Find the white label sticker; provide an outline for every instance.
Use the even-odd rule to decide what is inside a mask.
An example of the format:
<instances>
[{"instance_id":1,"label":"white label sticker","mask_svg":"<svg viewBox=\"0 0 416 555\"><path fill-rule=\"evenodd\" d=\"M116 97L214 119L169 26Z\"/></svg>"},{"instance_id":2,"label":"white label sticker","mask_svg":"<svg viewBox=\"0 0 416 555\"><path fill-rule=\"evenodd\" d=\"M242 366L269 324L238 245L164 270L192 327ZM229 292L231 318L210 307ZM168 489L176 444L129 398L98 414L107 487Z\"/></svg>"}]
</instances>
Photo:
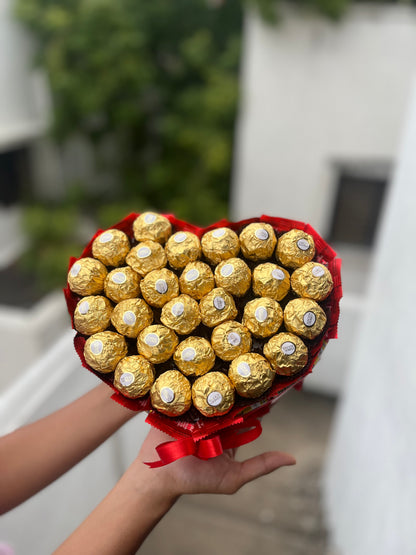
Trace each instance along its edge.
<instances>
[{"instance_id":1,"label":"white label sticker","mask_svg":"<svg viewBox=\"0 0 416 555\"><path fill-rule=\"evenodd\" d=\"M296 348L295 344L289 341L285 342L281 345L281 351L286 355L291 355L295 353L296 349Z\"/></svg>"},{"instance_id":2,"label":"white label sticker","mask_svg":"<svg viewBox=\"0 0 416 555\"><path fill-rule=\"evenodd\" d=\"M269 238L269 234L267 230L263 228L262 228L255 230L255 235L258 239L263 240L263 241L268 239Z\"/></svg>"},{"instance_id":3,"label":"white label sticker","mask_svg":"<svg viewBox=\"0 0 416 555\"><path fill-rule=\"evenodd\" d=\"M74 264L71 269L70 274L72 277L76 277L79 273L81 269L81 266L78 262Z\"/></svg>"},{"instance_id":4,"label":"white label sticker","mask_svg":"<svg viewBox=\"0 0 416 555\"><path fill-rule=\"evenodd\" d=\"M175 398L175 394L173 390L172 389L168 387L163 387L160 392L160 396L163 402L168 404L172 402Z\"/></svg>"},{"instance_id":5,"label":"white label sticker","mask_svg":"<svg viewBox=\"0 0 416 555\"><path fill-rule=\"evenodd\" d=\"M191 347L188 347L184 349L181 355L181 358L182 360L187 362L192 361L195 359L196 355L196 351L195 349Z\"/></svg>"},{"instance_id":6,"label":"white label sticker","mask_svg":"<svg viewBox=\"0 0 416 555\"><path fill-rule=\"evenodd\" d=\"M167 292L168 288L167 282L163 279L160 279L156 281L155 286L156 291L160 294L164 294Z\"/></svg>"},{"instance_id":7,"label":"white label sticker","mask_svg":"<svg viewBox=\"0 0 416 555\"><path fill-rule=\"evenodd\" d=\"M241 336L236 332L230 332L227 336L227 340L229 344L233 346L237 346L240 345L241 341Z\"/></svg>"},{"instance_id":8,"label":"white label sticker","mask_svg":"<svg viewBox=\"0 0 416 555\"><path fill-rule=\"evenodd\" d=\"M303 319L304 324L308 327L312 327L315 324L316 320L316 316L313 312L309 311L304 314Z\"/></svg>"},{"instance_id":9,"label":"white label sticker","mask_svg":"<svg viewBox=\"0 0 416 555\"><path fill-rule=\"evenodd\" d=\"M138 249L137 253L137 257L141 259L149 257L151 254L151 250L150 248L145 246Z\"/></svg>"},{"instance_id":10,"label":"white label sticker","mask_svg":"<svg viewBox=\"0 0 416 555\"><path fill-rule=\"evenodd\" d=\"M184 304L181 302L177 302L172 306L171 311L172 315L176 317L180 317L184 312Z\"/></svg>"},{"instance_id":11,"label":"white label sticker","mask_svg":"<svg viewBox=\"0 0 416 555\"><path fill-rule=\"evenodd\" d=\"M154 333L150 333L145 336L144 341L148 346L153 347L158 345L160 341L160 339L158 335Z\"/></svg>"},{"instance_id":12,"label":"white label sticker","mask_svg":"<svg viewBox=\"0 0 416 555\"><path fill-rule=\"evenodd\" d=\"M185 233L181 232L177 232L173 237L174 241L177 243L181 243L185 241L187 237Z\"/></svg>"},{"instance_id":13,"label":"white label sticker","mask_svg":"<svg viewBox=\"0 0 416 555\"><path fill-rule=\"evenodd\" d=\"M255 312L255 317L258 322L264 322L268 317L268 312L266 307L262 306L261 306L257 308Z\"/></svg>"},{"instance_id":14,"label":"white label sticker","mask_svg":"<svg viewBox=\"0 0 416 555\"><path fill-rule=\"evenodd\" d=\"M217 391L212 391L207 397L207 401L210 406L215 407L219 405L222 402L223 398L221 393Z\"/></svg>"},{"instance_id":15,"label":"white label sticker","mask_svg":"<svg viewBox=\"0 0 416 555\"><path fill-rule=\"evenodd\" d=\"M186 281L191 282L189 281L194 281L198 278L200 274L198 270L196 269L190 269L185 275L185 277Z\"/></svg>"},{"instance_id":16,"label":"white label sticker","mask_svg":"<svg viewBox=\"0 0 416 555\"><path fill-rule=\"evenodd\" d=\"M227 277L231 275L234 271L234 268L232 264L227 263L221 268L220 272L223 277Z\"/></svg>"},{"instance_id":17,"label":"white label sticker","mask_svg":"<svg viewBox=\"0 0 416 555\"><path fill-rule=\"evenodd\" d=\"M216 296L213 301L213 303L214 307L218 310L223 310L225 307L225 301L222 297L218 296Z\"/></svg>"},{"instance_id":18,"label":"white label sticker","mask_svg":"<svg viewBox=\"0 0 416 555\"><path fill-rule=\"evenodd\" d=\"M217 239L220 238L224 236L226 232L224 228L221 228L213 230L212 234L212 238L213 237Z\"/></svg>"},{"instance_id":19,"label":"white label sticker","mask_svg":"<svg viewBox=\"0 0 416 555\"><path fill-rule=\"evenodd\" d=\"M121 385L125 387L127 387L131 385L134 381L134 377L133 373L129 372L125 372L120 376L119 380Z\"/></svg>"},{"instance_id":20,"label":"white label sticker","mask_svg":"<svg viewBox=\"0 0 416 555\"><path fill-rule=\"evenodd\" d=\"M125 283L127 279L126 275L122 272L117 272L113 274L111 278L114 284L121 284Z\"/></svg>"},{"instance_id":21,"label":"white label sticker","mask_svg":"<svg viewBox=\"0 0 416 555\"><path fill-rule=\"evenodd\" d=\"M247 377L251 375L251 369L248 363L244 362L242 362L238 364L237 368L237 372L240 376L245 377Z\"/></svg>"},{"instance_id":22,"label":"white label sticker","mask_svg":"<svg viewBox=\"0 0 416 555\"><path fill-rule=\"evenodd\" d=\"M284 280L285 276L283 271L280 269L277 268L272 270L272 277L277 280Z\"/></svg>"},{"instance_id":23,"label":"white label sticker","mask_svg":"<svg viewBox=\"0 0 416 555\"><path fill-rule=\"evenodd\" d=\"M297 245L299 249L303 251L307 251L310 247L310 246L309 242L305 239L302 238L297 241Z\"/></svg>"},{"instance_id":24,"label":"white label sticker","mask_svg":"<svg viewBox=\"0 0 416 555\"><path fill-rule=\"evenodd\" d=\"M156 215L151 213L147 213L144 215L144 219L145 223L150 224L155 222L156 220Z\"/></svg>"},{"instance_id":25,"label":"white label sticker","mask_svg":"<svg viewBox=\"0 0 416 555\"><path fill-rule=\"evenodd\" d=\"M80 314L83 315L87 314L89 310L89 305L88 301L82 301L80 304L78 309Z\"/></svg>"},{"instance_id":26,"label":"white label sticker","mask_svg":"<svg viewBox=\"0 0 416 555\"><path fill-rule=\"evenodd\" d=\"M110 242L113 238L113 234L110 232L104 232L104 233L100 235L99 240L100 243L106 243Z\"/></svg>"},{"instance_id":27,"label":"white label sticker","mask_svg":"<svg viewBox=\"0 0 416 555\"><path fill-rule=\"evenodd\" d=\"M325 273L325 271L323 267L315 265L312 269L312 275L315 277L322 277Z\"/></svg>"},{"instance_id":28,"label":"white label sticker","mask_svg":"<svg viewBox=\"0 0 416 555\"><path fill-rule=\"evenodd\" d=\"M122 318L124 323L127 325L132 326L136 323L136 315L131 311L125 311Z\"/></svg>"},{"instance_id":29,"label":"white label sticker","mask_svg":"<svg viewBox=\"0 0 416 555\"><path fill-rule=\"evenodd\" d=\"M103 349L103 344L101 340L95 340L91 343L90 348L91 352L95 355L99 355L102 353Z\"/></svg>"}]
</instances>

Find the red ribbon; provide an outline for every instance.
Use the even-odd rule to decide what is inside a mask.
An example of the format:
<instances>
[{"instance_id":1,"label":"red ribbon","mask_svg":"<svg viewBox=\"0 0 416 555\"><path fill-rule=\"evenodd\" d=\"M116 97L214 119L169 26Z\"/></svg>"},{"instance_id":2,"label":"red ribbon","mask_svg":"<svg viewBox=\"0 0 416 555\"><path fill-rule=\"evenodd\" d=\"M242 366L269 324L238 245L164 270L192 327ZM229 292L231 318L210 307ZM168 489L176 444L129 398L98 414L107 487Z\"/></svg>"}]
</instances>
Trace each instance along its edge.
<instances>
[{"instance_id":1,"label":"red ribbon","mask_svg":"<svg viewBox=\"0 0 416 555\"><path fill-rule=\"evenodd\" d=\"M161 460L144 463L152 468L157 468L168 464L186 456L193 455L203 460L207 460L220 455L227 449L235 448L248 443L258 438L262 432L261 424L259 419L254 417L244 422L229 429L223 431L213 437L196 440L191 437L176 440L163 443L155 448Z\"/></svg>"}]
</instances>

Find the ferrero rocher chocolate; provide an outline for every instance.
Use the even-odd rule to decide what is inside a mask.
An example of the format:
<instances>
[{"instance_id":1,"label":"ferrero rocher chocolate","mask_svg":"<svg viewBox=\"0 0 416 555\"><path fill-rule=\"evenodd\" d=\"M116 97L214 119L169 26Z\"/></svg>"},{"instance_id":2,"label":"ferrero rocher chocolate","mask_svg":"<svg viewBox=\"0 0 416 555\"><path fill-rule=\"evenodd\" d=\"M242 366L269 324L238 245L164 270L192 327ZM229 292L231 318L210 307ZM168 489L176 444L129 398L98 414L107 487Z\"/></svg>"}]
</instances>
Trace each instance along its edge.
<instances>
[{"instance_id":1,"label":"ferrero rocher chocolate","mask_svg":"<svg viewBox=\"0 0 416 555\"><path fill-rule=\"evenodd\" d=\"M113 372L119 361L127 355L127 345L124 337L117 333L109 331L103 331L95 334L89 337L84 346L84 354L87 364L97 371L104 373L108 373Z\"/></svg>"},{"instance_id":2,"label":"ferrero rocher chocolate","mask_svg":"<svg viewBox=\"0 0 416 555\"><path fill-rule=\"evenodd\" d=\"M238 311L237 311L233 297L226 291L222 288L216 288L201 299L200 304L201 319L203 324L209 327L213 327L227 320L233 320L237 315Z\"/></svg>"},{"instance_id":3,"label":"ferrero rocher chocolate","mask_svg":"<svg viewBox=\"0 0 416 555\"><path fill-rule=\"evenodd\" d=\"M145 241L149 240L164 244L171 234L171 225L168 219L162 215L151 212L145 212L136 218L133 224L133 228L134 236L137 241Z\"/></svg>"},{"instance_id":4,"label":"ferrero rocher chocolate","mask_svg":"<svg viewBox=\"0 0 416 555\"><path fill-rule=\"evenodd\" d=\"M257 398L267 391L271 386L274 379L275 375L266 359L259 354L255 353L246 353L236 358L232 361L229 369L228 376L233 385L240 396L248 398Z\"/></svg>"},{"instance_id":5,"label":"ferrero rocher chocolate","mask_svg":"<svg viewBox=\"0 0 416 555\"><path fill-rule=\"evenodd\" d=\"M307 363L308 359L308 352L307 348L301 339L297 336L291 333L279 333L270 339L265 345L263 350L264 354L277 374L282 375L289 376L303 369Z\"/></svg>"},{"instance_id":6,"label":"ferrero rocher chocolate","mask_svg":"<svg viewBox=\"0 0 416 555\"><path fill-rule=\"evenodd\" d=\"M103 263L93 258L86 257L78 260L73 264L68 274L68 284L70 288L74 293L85 296L98 294L102 292L104 287L104 282L107 275L107 270Z\"/></svg>"},{"instance_id":7,"label":"ferrero rocher chocolate","mask_svg":"<svg viewBox=\"0 0 416 555\"><path fill-rule=\"evenodd\" d=\"M293 290L298 296L312 299L316 301L321 301L327 298L333 288L333 283L332 276L328 269L323 265L315 262L309 262L294 271L291 277L291 285Z\"/></svg>"},{"instance_id":8,"label":"ferrero rocher chocolate","mask_svg":"<svg viewBox=\"0 0 416 555\"><path fill-rule=\"evenodd\" d=\"M103 296L87 296L79 301L74 312L74 325L76 330L82 334L89 335L104 331L109 325L113 307L109 300Z\"/></svg>"},{"instance_id":9,"label":"ferrero rocher chocolate","mask_svg":"<svg viewBox=\"0 0 416 555\"><path fill-rule=\"evenodd\" d=\"M215 280L217 287L221 287L233 295L238 297L243 296L246 294L250 287L251 281L251 271L245 262L239 258L231 258L218 264L215 270Z\"/></svg>"},{"instance_id":10,"label":"ferrero rocher chocolate","mask_svg":"<svg viewBox=\"0 0 416 555\"><path fill-rule=\"evenodd\" d=\"M284 320L285 326L288 331L296 334L308 339L313 339L319 335L323 330L327 319L324 311L314 300L301 298L299 299L294 299L287 304L284 311Z\"/></svg>"},{"instance_id":11,"label":"ferrero rocher chocolate","mask_svg":"<svg viewBox=\"0 0 416 555\"><path fill-rule=\"evenodd\" d=\"M238 356L247 352L251 349L252 342L250 333L247 328L238 322L232 321L227 321L215 327L212 333L211 342L213 348L216 355L223 360L228 361L232 360Z\"/></svg>"},{"instance_id":12,"label":"ferrero rocher chocolate","mask_svg":"<svg viewBox=\"0 0 416 555\"><path fill-rule=\"evenodd\" d=\"M215 360L215 354L209 341L201 337L192 336L187 338L179 344L175 351L173 358L176 365L186 376L201 376L207 373L214 366Z\"/></svg>"},{"instance_id":13,"label":"ferrero rocher chocolate","mask_svg":"<svg viewBox=\"0 0 416 555\"><path fill-rule=\"evenodd\" d=\"M273 254L277 241L273 228L270 224L258 222L260 223L252 223L246 226L239 235L241 250L245 258L255 261L264 260L270 258Z\"/></svg>"},{"instance_id":14,"label":"ferrero rocher chocolate","mask_svg":"<svg viewBox=\"0 0 416 555\"><path fill-rule=\"evenodd\" d=\"M127 299L138 297L140 293L140 283L141 277L133 269L128 266L112 270L107 276L105 280L104 287L106 296L116 303L120 302Z\"/></svg>"},{"instance_id":15,"label":"ferrero rocher chocolate","mask_svg":"<svg viewBox=\"0 0 416 555\"><path fill-rule=\"evenodd\" d=\"M201 317L198 302L194 299L187 295L180 295L164 305L162 309L160 319L163 324L182 335L188 335L201 323Z\"/></svg>"},{"instance_id":16,"label":"ferrero rocher chocolate","mask_svg":"<svg viewBox=\"0 0 416 555\"><path fill-rule=\"evenodd\" d=\"M272 298L273 300L279 301L286 297L290 289L290 276L286 269L272 263L264 263L256 266L256 267L253 271L252 285L254 293L259 296Z\"/></svg>"},{"instance_id":17,"label":"ferrero rocher chocolate","mask_svg":"<svg viewBox=\"0 0 416 555\"><path fill-rule=\"evenodd\" d=\"M232 407L234 403L234 388L231 382L227 376L221 372L210 372L198 378L197 378L192 387L192 401L197 410L205 416L210 417L219 416L227 413Z\"/></svg>"},{"instance_id":18,"label":"ferrero rocher chocolate","mask_svg":"<svg viewBox=\"0 0 416 555\"><path fill-rule=\"evenodd\" d=\"M125 396L133 399L141 397L148 393L154 381L155 374L153 365L142 356L138 355L124 357L118 364L115 370L114 379L114 386Z\"/></svg>"},{"instance_id":19,"label":"ferrero rocher chocolate","mask_svg":"<svg viewBox=\"0 0 416 555\"><path fill-rule=\"evenodd\" d=\"M215 229L204 234L201 240L202 251L204 255L211 264L217 264L224 260L235 257L238 255L240 248L239 238L235 232L229 228L224 227Z\"/></svg>"},{"instance_id":20,"label":"ferrero rocher chocolate","mask_svg":"<svg viewBox=\"0 0 416 555\"><path fill-rule=\"evenodd\" d=\"M172 330L162 325L152 325L143 329L139 334L137 340L137 348L138 352L151 362L154 363L159 363L166 362L173 354L179 342L176 333Z\"/></svg>"},{"instance_id":21,"label":"ferrero rocher chocolate","mask_svg":"<svg viewBox=\"0 0 416 555\"><path fill-rule=\"evenodd\" d=\"M139 332L146 327L152 324L153 318L153 312L152 310L143 299L134 298L122 301L116 305L111 316L111 321L113 325L119 333L130 338L136 338Z\"/></svg>"},{"instance_id":22,"label":"ferrero rocher chocolate","mask_svg":"<svg viewBox=\"0 0 416 555\"><path fill-rule=\"evenodd\" d=\"M290 268L297 268L312 260L315 254L315 245L313 237L304 231L296 229L293 229L282 235L278 240L276 255L282 264Z\"/></svg>"},{"instance_id":23,"label":"ferrero rocher chocolate","mask_svg":"<svg viewBox=\"0 0 416 555\"><path fill-rule=\"evenodd\" d=\"M208 293L215 287L214 277L211 269L209 265L200 261L195 261L187 264L182 273L179 279L181 292L187 294L192 297L199 300Z\"/></svg>"},{"instance_id":24,"label":"ferrero rocher chocolate","mask_svg":"<svg viewBox=\"0 0 416 555\"><path fill-rule=\"evenodd\" d=\"M165 246L165 249L168 261L171 267L175 269L182 269L190 262L192 262L200 258L201 254L201 246L199 238L193 233L186 231L179 231L170 237Z\"/></svg>"},{"instance_id":25,"label":"ferrero rocher chocolate","mask_svg":"<svg viewBox=\"0 0 416 555\"><path fill-rule=\"evenodd\" d=\"M119 229L109 229L98 236L94 241L92 245L92 250L93 256L107 266L117 267L122 265L125 261L126 256L130 250L130 241L127 235Z\"/></svg>"},{"instance_id":26,"label":"ferrero rocher chocolate","mask_svg":"<svg viewBox=\"0 0 416 555\"><path fill-rule=\"evenodd\" d=\"M169 370L160 375L156 380L153 385L150 393L152 406L160 412L171 417L182 415L191 407L191 386L189 380L177 370Z\"/></svg>"},{"instance_id":27,"label":"ferrero rocher chocolate","mask_svg":"<svg viewBox=\"0 0 416 555\"><path fill-rule=\"evenodd\" d=\"M164 268L147 273L141 282L141 289L143 298L152 306L161 308L165 303L178 296L179 292L179 282L177 276L172 271Z\"/></svg>"},{"instance_id":28,"label":"ferrero rocher chocolate","mask_svg":"<svg viewBox=\"0 0 416 555\"><path fill-rule=\"evenodd\" d=\"M283 320L283 311L278 302L267 297L262 297L253 300L247 303L244 308L243 318L242 322L255 337L269 337L277 332L281 325Z\"/></svg>"},{"instance_id":29,"label":"ferrero rocher chocolate","mask_svg":"<svg viewBox=\"0 0 416 555\"><path fill-rule=\"evenodd\" d=\"M166 254L163 247L158 243L154 241L144 241L132 248L126 257L126 263L134 269L138 273L143 276L154 270L160 269L166 266L167 260Z\"/></svg>"}]
</instances>

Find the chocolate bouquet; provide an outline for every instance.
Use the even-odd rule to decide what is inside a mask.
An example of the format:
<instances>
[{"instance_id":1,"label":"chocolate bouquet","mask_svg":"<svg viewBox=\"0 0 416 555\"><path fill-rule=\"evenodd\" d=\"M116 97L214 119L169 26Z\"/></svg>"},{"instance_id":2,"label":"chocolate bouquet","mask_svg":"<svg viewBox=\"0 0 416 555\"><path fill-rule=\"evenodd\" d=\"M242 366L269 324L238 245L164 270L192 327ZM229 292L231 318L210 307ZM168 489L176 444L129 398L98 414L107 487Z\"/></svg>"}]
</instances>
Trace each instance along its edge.
<instances>
[{"instance_id":1,"label":"chocolate bouquet","mask_svg":"<svg viewBox=\"0 0 416 555\"><path fill-rule=\"evenodd\" d=\"M281 395L293 386L298 387L312 369L328 340L336 337L341 295L340 261L330 246L306 223L264 216L234 223L222 221L202 229L168 215L147 212L142 214L131 214L110 229L96 232L79 259L71 259L65 295L73 326L77 332L74 343L82 364L114 389L114 400L133 410L147 410L149 423L176 439L156 448L161 459L149 466L161 466L190 453L205 459L218 455L225 449L253 441L261 432L260 418Z\"/></svg>"}]
</instances>

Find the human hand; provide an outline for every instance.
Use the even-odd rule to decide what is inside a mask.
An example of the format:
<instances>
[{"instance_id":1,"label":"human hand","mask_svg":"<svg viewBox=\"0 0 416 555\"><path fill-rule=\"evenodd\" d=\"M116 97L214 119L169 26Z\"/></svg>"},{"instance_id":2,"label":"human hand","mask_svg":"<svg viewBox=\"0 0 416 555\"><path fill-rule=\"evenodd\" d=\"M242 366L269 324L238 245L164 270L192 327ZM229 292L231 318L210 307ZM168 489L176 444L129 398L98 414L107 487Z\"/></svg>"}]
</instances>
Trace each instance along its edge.
<instances>
[{"instance_id":1,"label":"human hand","mask_svg":"<svg viewBox=\"0 0 416 555\"><path fill-rule=\"evenodd\" d=\"M138 454L137 461L141 462L150 481L156 483L158 488L174 498L184 494L209 493L232 494L239 490L243 485L259 477L267 474L283 466L293 465L297 463L291 455L277 451L266 452L241 462L234 460L236 449L224 451L223 455L207 460L203 460L190 456L180 459L163 467L151 469L143 464L155 459L156 447L161 443L172 440L170 436L156 429L151 428Z\"/></svg>"}]
</instances>

